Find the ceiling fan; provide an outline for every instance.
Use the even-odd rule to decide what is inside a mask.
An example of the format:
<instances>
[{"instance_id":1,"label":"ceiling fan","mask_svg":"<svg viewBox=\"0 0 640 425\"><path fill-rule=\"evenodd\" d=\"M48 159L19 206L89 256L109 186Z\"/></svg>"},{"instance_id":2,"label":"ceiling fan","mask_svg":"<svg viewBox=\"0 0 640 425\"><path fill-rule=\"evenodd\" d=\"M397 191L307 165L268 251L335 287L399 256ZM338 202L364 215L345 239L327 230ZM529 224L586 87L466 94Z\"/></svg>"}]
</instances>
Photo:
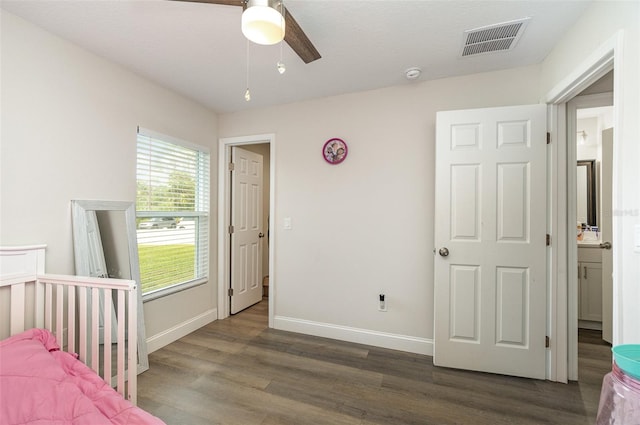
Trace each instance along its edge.
<instances>
[{"instance_id":1,"label":"ceiling fan","mask_svg":"<svg viewBox=\"0 0 640 425\"><path fill-rule=\"evenodd\" d=\"M302 60L307 64L321 58L321 56L289 11L285 8L284 14L286 29L284 39ZM175 1L204 3L235 6L239 6L246 10L247 4L247 0L171 0Z\"/></svg>"}]
</instances>

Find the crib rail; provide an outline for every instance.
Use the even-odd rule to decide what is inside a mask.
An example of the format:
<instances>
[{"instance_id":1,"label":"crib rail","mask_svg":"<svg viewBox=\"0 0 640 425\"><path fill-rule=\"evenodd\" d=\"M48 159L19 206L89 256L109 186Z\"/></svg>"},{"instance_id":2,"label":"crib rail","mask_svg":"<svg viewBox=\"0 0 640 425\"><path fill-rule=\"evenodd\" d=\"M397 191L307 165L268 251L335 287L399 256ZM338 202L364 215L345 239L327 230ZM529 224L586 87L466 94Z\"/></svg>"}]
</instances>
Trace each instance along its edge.
<instances>
[{"instance_id":1,"label":"crib rail","mask_svg":"<svg viewBox=\"0 0 640 425\"><path fill-rule=\"evenodd\" d=\"M21 332L29 327L45 328L53 333L64 350L78 354L80 360L90 367L121 394L135 404L137 385L137 293L135 281L129 280L45 274L30 275L14 274L7 276L0 276L0 287L10 287L10 311L9 318L11 335ZM115 309L115 324L110 312ZM116 335L115 342L112 337L112 331Z\"/></svg>"}]
</instances>

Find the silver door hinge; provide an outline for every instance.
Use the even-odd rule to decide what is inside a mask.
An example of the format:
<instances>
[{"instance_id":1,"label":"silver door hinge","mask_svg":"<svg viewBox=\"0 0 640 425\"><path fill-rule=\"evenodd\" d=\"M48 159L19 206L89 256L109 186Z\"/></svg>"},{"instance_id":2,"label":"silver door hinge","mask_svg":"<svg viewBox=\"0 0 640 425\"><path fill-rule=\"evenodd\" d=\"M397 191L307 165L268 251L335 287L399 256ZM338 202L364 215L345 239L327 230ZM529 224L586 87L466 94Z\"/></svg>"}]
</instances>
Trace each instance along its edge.
<instances>
[{"instance_id":1,"label":"silver door hinge","mask_svg":"<svg viewBox=\"0 0 640 425\"><path fill-rule=\"evenodd\" d=\"M550 234L546 234L546 246L550 246L551 244L551 238Z\"/></svg>"},{"instance_id":2,"label":"silver door hinge","mask_svg":"<svg viewBox=\"0 0 640 425\"><path fill-rule=\"evenodd\" d=\"M545 336L545 348L549 348L550 346L550 338L549 336Z\"/></svg>"},{"instance_id":3,"label":"silver door hinge","mask_svg":"<svg viewBox=\"0 0 640 425\"><path fill-rule=\"evenodd\" d=\"M548 131L547 134L546 143L549 144L551 143L551 135Z\"/></svg>"},{"instance_id":4,"label":"silver door hinge","mask_svg":"<svg viewBox=\"0 0 640 425\"><path fill-rule=\"evenodd\" d=\"M234 232L234 226L232 225L230 225L228 229L229 234L233 234Z\"/></svg>"},{"instance_id":5,"label":"silver door hinge","mask_svg":"<svg viewBox=\"0 0 640 425\"><path fill-rule=\"evenodd\" d=\"M232 162L230 162L228 166L229 171L234 171L235 167L235 164Z\"/></svg>"},{"instance_id":6,"label":"silver door hinge","mask_svg":"<svg viewBox=\"0 0 640 425\"><path fill-rule=\"evenodd\" d=\"M233 288L229 288L228 291L228 296L233 296Z\"/></svg>"}]
</instances>

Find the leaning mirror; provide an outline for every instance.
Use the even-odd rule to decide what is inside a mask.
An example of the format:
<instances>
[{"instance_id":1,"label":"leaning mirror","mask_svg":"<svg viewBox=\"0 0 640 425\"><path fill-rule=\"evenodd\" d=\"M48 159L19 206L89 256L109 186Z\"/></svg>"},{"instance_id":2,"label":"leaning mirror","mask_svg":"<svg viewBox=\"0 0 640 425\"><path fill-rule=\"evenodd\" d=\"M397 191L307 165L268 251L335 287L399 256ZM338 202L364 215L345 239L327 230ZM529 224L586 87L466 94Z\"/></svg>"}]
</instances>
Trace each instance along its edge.
<instances>
[{"instance_id":1,"label":"leaning mirror","mask_svg":"<svg viewBox=\"0 0 640 425\"><path fill-rule=\"evenodd\" d=\"M141 373L148 369L148 358L141 290L139 285L140 277L136 232L135 207L134 202L106 201L74 200L72 206L74 251L76 275L83 276L104 277L133 280L138 282L137 311L138 322L137 331L138 363L137 372ZM100 314L109 314L107 311Z\"/></svg>"},{"instance_id":2,"label":"leaning mirror","mask_svg":"<svg viewBox=\"0 0 640 425\"><path fill-rule=\"evenodd\" d=\"M591 226L597 226L596 199L597 188L596 190L595 160L581 160L577 162L577 203L576 205L577 221Z\"/></svg>"}]
</instances>

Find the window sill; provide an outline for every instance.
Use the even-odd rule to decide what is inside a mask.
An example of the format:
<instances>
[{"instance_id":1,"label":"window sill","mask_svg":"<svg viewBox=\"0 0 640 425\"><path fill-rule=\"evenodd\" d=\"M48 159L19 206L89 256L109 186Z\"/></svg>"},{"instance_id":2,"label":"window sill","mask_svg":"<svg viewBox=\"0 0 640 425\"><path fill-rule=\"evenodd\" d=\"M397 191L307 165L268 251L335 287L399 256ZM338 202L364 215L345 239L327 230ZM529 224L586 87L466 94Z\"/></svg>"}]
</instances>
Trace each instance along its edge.
<instances>
[{"instance_id":1,"label":"window sill","mask_svg":"<svg viewBox=\"0 0 640 425\"><path fill-rule=\"evenodd\" d=\"M157 299L167 296L172 295L179 292L202 285L208 282L210 280L207 278L203 278L184 283L175 285L153 291L146 294L142 295L142 299L143 303Z\"/></svg>"}]
</instances>

